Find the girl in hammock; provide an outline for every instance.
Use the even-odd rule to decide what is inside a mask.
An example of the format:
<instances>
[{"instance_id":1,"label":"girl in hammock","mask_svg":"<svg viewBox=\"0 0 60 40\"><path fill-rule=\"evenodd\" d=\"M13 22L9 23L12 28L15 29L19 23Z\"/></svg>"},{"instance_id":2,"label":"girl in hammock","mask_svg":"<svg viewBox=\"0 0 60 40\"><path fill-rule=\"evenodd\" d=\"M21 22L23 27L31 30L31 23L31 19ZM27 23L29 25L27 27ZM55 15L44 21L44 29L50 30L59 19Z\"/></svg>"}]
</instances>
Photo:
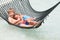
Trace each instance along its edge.
<instances>
[{"instance_id":1,"label":"girl in hammock","mask_svg":"<svg viewBox=\"0 0 60 40\"><path fill-rule=\"evenodd\" d=\"M8 16L8 21L13 24L25 27L31 27L37 24L39 22L33 21L36 19L29 16L20 14L15 14L15 12L13 8L9 8L8 12L9 18Z\"/></svg>"}]
</instances>

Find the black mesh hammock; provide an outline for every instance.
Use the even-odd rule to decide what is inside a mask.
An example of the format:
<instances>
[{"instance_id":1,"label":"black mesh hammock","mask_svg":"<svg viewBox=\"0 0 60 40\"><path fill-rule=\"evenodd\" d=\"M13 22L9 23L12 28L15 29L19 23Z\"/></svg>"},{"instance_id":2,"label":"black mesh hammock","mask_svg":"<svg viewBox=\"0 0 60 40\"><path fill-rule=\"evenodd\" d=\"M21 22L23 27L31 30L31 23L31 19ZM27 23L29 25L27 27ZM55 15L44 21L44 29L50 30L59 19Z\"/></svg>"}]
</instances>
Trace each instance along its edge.
<instances>
[{"instance_id":1,"label":"black mesh hammock","mask_svg":"<svg viewBox=\"0 0 60 40\"><path fill-rule=\"evenodd\" d=\"M41 23L38 24L39 25L33 26L33 27L21 27L17 25L14 25L14 26L20 27L21 28L31 29L31 28L38 28L42 23L47 15L51 12L52 12L53 9L57 7L58 4L60 4L60 2L59 2L57 4L47 10L41 12L36 11L30 6L29 0L14 0L6 4L0 6L0 17L3 18L4 20L7 21L9 24L12 24L8 22L8 14L7 14L7 11L9 8L14 8L14 9L17 13L21 13L25 15L28 15L32 17L36 17L36 20L34 20L38 22L38 21L41 21ZM12 25L13 25L13 24Z\"/></svg>"}]
</instances>

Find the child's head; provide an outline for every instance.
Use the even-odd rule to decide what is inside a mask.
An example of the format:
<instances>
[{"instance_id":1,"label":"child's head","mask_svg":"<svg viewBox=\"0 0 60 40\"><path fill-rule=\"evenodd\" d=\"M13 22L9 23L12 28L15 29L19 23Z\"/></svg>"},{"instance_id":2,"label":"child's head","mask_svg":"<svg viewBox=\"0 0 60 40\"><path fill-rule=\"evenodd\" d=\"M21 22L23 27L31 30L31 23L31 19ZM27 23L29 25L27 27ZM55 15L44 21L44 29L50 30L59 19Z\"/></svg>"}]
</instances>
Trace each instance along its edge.
<instances>
[{"instance_id":1,"label":"child's head","mask_svg":"<svg viewBox=\"0 0 60 40\"><path fill-rule=\"evenodd\" d=\"M12 17L15 15L15 12L13 8L9 8L8 12L7 10L9 16Z\"/></svg>"}]
</instances>

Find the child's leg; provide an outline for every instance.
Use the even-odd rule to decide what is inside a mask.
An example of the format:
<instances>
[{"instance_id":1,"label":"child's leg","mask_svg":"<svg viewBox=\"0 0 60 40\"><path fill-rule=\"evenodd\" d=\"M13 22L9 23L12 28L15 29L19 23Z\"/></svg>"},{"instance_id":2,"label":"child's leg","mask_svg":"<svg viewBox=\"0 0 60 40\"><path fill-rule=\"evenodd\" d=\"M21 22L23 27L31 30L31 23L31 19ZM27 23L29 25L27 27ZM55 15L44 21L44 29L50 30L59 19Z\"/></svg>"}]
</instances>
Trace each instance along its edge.
<instances>
[{"instance_id":1,"label":"child's leg","mask_svg":"<svg viewBox=\"0 0 60 40\"><path fill-rule=\"evenodd\" d=\"M26 20L30 21L28 20L33 21L37 18L31 18L33 17L29 18Z\"/></svg>"},{"instance_id":2,"label":"child's leg","mask_svg":"<svg viewBox=\"0 0 60 40\"><path fill-rule=\"evenodd\" d=\"M30 21L29 24L30 25L35 25L39 22L34 21Z\"/></svg>"},{"instance_id":3,"label":"child's leg","mask_svg":"<svg viewBox=\"0 0 60 40\"><path fill-rule=\"evenodd\" d=\"M33 27L33 25L29 25L21 24L18 26L25 27Z\"/></svg>"}]
</instances>

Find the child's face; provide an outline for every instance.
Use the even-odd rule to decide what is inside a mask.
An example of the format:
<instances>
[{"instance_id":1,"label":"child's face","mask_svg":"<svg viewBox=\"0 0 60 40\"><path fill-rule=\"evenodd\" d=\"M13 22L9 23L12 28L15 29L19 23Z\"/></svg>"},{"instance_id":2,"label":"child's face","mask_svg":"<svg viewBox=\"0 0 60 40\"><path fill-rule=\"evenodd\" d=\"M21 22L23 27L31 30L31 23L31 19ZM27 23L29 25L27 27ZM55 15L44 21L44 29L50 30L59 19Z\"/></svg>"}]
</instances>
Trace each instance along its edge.
<instances>
[{"instance_id":1,"label":"child's face","mask_svg":"<svg viewBox=\"0 0 60 40\"><path fill-rule=\"evenodd\" d=\"M13 8L9 8L8 12L7 10L9 16L12 17L15 15L15 12Z\"/></svg>"},{"instance_id":2,"label":"child's face","mask_svg":"<svg viewBox=\"0 0 60 40\"><path fill-rule=\"evenodd\" d=\"M9 15L11 17L15 16L14 15L14 12L9 12L8 16Z\"/></svg>"}]
</instances>

